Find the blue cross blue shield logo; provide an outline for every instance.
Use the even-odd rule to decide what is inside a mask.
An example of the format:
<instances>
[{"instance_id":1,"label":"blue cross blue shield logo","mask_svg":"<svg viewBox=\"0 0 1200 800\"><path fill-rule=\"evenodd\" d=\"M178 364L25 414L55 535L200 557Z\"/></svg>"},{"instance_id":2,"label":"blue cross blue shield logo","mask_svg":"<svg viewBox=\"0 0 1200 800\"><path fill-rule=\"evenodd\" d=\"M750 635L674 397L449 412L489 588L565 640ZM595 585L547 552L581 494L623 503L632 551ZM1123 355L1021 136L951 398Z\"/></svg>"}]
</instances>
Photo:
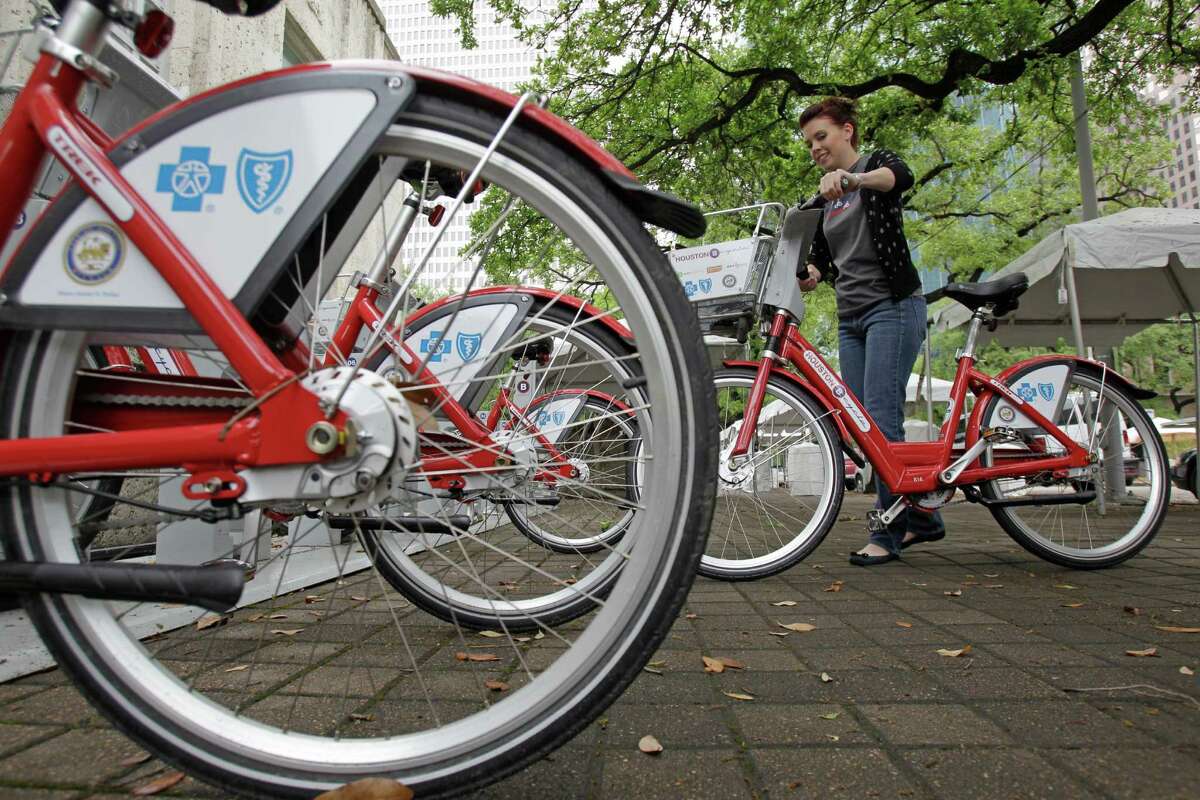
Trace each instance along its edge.
<instances>
[{"instance_id":1,"label":"blue cross blue shield logo","mask_svg":"<svg viewBox=\"0 0 1200 800\"><path fill-rule=\"evenodd\" d=\"M451 344L448 340L442 339L441 331L433 330L423 339L419 343L419 353L427 355L429 363L437 363L441 361L443 355L449 353Z\"/></svg>"},{"instance_id":2,"label":"blue cross blue shield logo","mask_svg":"<svg viewBox=\"0 0 1200 800\"><path fill-rule=\"evenodd\" d=\"M703 278L698 281L700 291L705 294L709 293L712 288L712 280L708 278Z\"/></svg>"},{"instance_id":3,"label":"blue cross blue shield logo","mask_svg":"<svg viewBox=\"0 0 1200 800\"><path fill-rule=\"evenodd\" d=\"M480 349L482 340L482 334L470 334L459 332L456 337L455 345L458 354L464 362L469 362L477 355Z\"/></svg>"},{"instance_id":4,"label":"blue cross blue shield logo","mask_svg":"<svg viewBox=\"0 0 1200 800\"><path fill-rule=\"evenodd\" d=\"M1024 402L1031 402L1037 397L1037 392L1031 384L1026 381L1018 386L1016 393Z\"/></svg>"},{"instance_id":5,"label":"blue cross blue shield logo","mask_svg":"<svg viewBox=\"0 0 1200 800\"><path fill-rule=\"evenodd\" d=\"M188 147L181 147L179 162L174 164L161 164L159 168L156 192L173 194L171 211L198 212L202 210L205 194L222 194L224 190L226 167L209 163L211 147Z\"/></svg>"},{"instance_id":6,"label":"blue cross blue shield logo","mask_svg":"<svg viewBox=\"0 0 1200 800\"><path fill-rule=\"evenodd\" d=\"M697 286L695 282L689 280L684 282L684 287L685 293L689 298L693 296L697 293Z\"/></svg>"},{"instance_id":7,"label":"blue cross blue shield logo","mask_svg":"<svg viewBox=\"0 0 1200 800\"><path fill-rule=\"evenodd\" d=\"M289 150L273 153L259 152L243 148L239 154L236 173L239 192L243 200L253 212L262 213L279 199L289 183L293 168L293 151Z\"/></svg>"},{"instance_id":8,"label":"blue cross blue shield logo","mask_svg":"<svg viewBox=\"0 0 1200 800\"><path fill-rule=\"evenodd\" d=\"M1055 392L1055 387L1053 383L1038 383L1038 390L1043 399L1048 402L1053 400Z\"/></svg>"}]
</instances>

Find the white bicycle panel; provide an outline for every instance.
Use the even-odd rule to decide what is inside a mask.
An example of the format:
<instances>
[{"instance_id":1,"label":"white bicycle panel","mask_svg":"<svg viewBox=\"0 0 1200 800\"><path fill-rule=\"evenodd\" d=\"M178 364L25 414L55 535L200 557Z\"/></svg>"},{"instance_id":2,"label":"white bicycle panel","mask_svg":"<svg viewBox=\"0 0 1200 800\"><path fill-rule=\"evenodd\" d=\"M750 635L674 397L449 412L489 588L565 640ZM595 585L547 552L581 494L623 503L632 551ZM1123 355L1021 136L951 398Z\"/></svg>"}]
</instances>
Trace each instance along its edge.
<instances>
[{"instance_id":1,"label":"white bicycle panel","mask_svg":"<svg viewBox=\"0 0 1200 800\"><path fill-rule=\"evenodd\" d=\"M420 360L428 359L428 367L456 400L460 400L475 378L488 363L496 349L503 344L501 339L518 312L518 305L511 303L503 303L461 308L449 330L444 329L452 314L448 314L436 320L419 320L410 328L411 332L404 342ZM394 369L394 360L389 357L382 366L381 373L386 375ZM501 371L508 365L500 364L495 370Z\"/></svg>"},{"instance_id":2,"label":"white bicycle panel","mask_svg":"<svg viewBox=\"0 0 1200 800\"><path fill-rule=\"evenodd\" d=\"M1062 401L1062 393L1067 379L1070 373L1070 365L1059 363L1040 367L1016 379L1009 387L1014 394L1033 407L1050 421L1054 422ZM1040 429L1040 427L1010 403L1002 398L996 405L988 424L1005 426L1024 429Z\"/></svg>"},{"instance_id":3,"label":"white bicycle panel","mask_svg":"<svg viewBox=\"0 0 1200 800\"><path fill-rule=\"evenodd\" d=\"M167 224L227 296L235 298L263 256L375 106L375 94L362 88L289 93L243 104L205 118L159 142L120 169L123 176ZM73 306L121 306L127 308L181 309L182 303L144 255L134 247L90 196L79 206L50 241L21 288L19 301L28 305Z\"/></svg>"},{"instance_id":4,"label":"white bicycle panel","mask_svg":"<svg viewBox=\"0 0 1200 800\"><path fill-rule=\"evenodd\" d=\"M568 430L588 398L583 394L558 395L529 409L526 415L528 419L551 444L557 444L561 436Z\"/></svg>"},{"instance_id":5,"label":"white bicycle panel","mask_svg":"<svg viewBox=\"0 0 1200 800\"><path fill-rule=\"evenodd\" d=\"M750 238L668 251L667 255L681 282L689 299L697 301L742 294L752 290L755 238Z\"/></svg>"}]
</instances>

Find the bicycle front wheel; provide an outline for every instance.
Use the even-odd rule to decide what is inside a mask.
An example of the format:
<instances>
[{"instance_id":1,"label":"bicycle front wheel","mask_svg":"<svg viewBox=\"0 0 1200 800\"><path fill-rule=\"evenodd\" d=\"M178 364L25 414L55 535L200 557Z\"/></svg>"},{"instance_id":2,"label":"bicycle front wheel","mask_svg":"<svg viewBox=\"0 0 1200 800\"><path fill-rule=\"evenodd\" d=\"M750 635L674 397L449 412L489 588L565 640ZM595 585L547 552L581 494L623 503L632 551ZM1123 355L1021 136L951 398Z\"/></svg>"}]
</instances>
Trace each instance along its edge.
<instances>
[{"instance_id":1,"label":"bicycle front wheel","mask_svg":"<svg viewBox=\"0 0 1200 800\"><path fill-rule=\"evenodd\" d=\"M364 776L392 776L427 797L459 792L496 780L547 753L588 724L636 675L671 627L696 571L711 513L716 469L708 441L714 426L711 379L693 311L658 248L612 189L570 151L517 124L502 141L482 174L490 194L503 194L519 212L494 254L549 244L566 293L587 283L605 287L606 314L621 318L644 377L630 384L639 440L648 464L636 513L618 546L604 554L617 565L607 598L589 593L589 613L558 629L535 623L538 633L519 637L499 614L487 638L452 618L444 621L406 600L354 544L363 519L386 520L393 509L408 515L442 515L415 470L389 503L335 520L320 503L297 515L297 503L261 510L261 527L249 535L269 552L255 585L269 572L271 585L221 624L197 624L201 610L103 602L78 596L35 595L26 601L31 617L60 664L114 724L152 752L233 794L304 799ZM7 438L59 436L81 429L79 378L88 340L81 332L37 331L9 335L3 354L0 434ZM375 147L380 163L402 158L401 181L461 173L476 166L503 121L495 112L446 98L418 95ZM545 578L560 591L582 595L565 562L532 562L500 532L464 530L424 544L440 585L499 599L510 570ZM0 535L10 559L79 563L78 507L63 489L16 482L0 486ZM121 502L135 491L161 506L170 494L163 485L188 473L179 468L104 472L103 478L126 479ZM457 432L442 430L437 438L420 434L423 460L463 445ZM333 571L316 584L302 570L324 552ZM287 540L275 535L267 513L294 518ZM157 514L160 537L182 525L177 514ZM494 469L465 477L492 491ZM159 632L146 615L170 614L171 630ZM318 331L310 318L289 320L296 331ZM322 297L304 305L312 315ZM497 468L515 469L508 456Z\"/></svg>"},{"instance_id":2,"label":"bicycle front wheel","mask_svg":"<svg viewBox=\"0 0 1200 800\"><path fill-rule=\"evenodd\" d=\"M825 410L805 392L785 379L771 376L757 420L746 420L743 413L756 378L753 369L718 370L716 379L720 451L718 495L712 528L700 567L700 575L727 580L750 580L777 574L801 561L819 545L835 522L844 496L844 463L837 434ZM743 424L755 426L750 450L742 460L735 461L729 456Z\"/></svg>"}]
</instances>

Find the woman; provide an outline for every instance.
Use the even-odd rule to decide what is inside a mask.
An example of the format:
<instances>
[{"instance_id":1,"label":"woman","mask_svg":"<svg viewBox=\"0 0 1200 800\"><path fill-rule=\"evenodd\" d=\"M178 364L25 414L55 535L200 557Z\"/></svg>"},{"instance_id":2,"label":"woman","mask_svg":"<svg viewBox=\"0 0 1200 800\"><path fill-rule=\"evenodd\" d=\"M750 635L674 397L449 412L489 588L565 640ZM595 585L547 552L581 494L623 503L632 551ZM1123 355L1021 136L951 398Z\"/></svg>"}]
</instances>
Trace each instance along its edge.
<instances>
[{"instance_id":1,"label":"woman","mask_svg":"<svg viewBox=\"0 0 1200 800\"><path fill-rule=\"evenodd\" d=\"M913 185L912 173L898 155L882 149L866 155L859 154L859 128L852 100L829 97L807 108L800 116L799 126L815 163L825 171L814 206L823 208L822 222L812 248L812 260L800 282L801 290L812 291L823 278L833 282L837 301L841 375L890 441L903 441L905 387L925 335L926 305L903 231L901 194ZM849 556L851 564L869 566L896 560L904 547L943 538L946 532L939 514L906 509L885 530L871 533L868 545ZM877 508L888 509L896 499L877 476Z\"/></svg>"}]
</instances>

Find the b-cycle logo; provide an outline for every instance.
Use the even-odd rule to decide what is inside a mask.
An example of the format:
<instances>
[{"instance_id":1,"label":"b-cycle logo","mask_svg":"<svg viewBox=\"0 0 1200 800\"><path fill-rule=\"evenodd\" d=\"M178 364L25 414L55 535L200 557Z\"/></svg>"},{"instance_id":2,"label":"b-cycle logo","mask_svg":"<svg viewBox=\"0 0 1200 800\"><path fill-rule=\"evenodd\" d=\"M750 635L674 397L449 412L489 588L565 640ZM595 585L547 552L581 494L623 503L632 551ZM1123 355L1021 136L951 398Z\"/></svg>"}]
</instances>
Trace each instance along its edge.
<instances>
[{"instance_id":1,"label":"b-cycle logo","mask_svg":"<svg viewBox=\"0 0 1200 800\"><path fill-rule=\"evenodd\" d=\"M64 266L69 276L78 283L93 286L107 282L119 271L126 253L125 241L120 231L107 223L91 223L80 228L70 238L64 251Z\"/></svg>"},{"instance_id":2,"label":"b-cycle logo","mask_svg":"<svg viewBox=\"0 0 1200 800\"><path fill-rule=\"evenodd\" d=\"M805 352L804 359L816 372L824 384L828 387L859 430L865 433L872 429L869 422L848 394L840 381L812 350Z\"/></svg>"},{"instance_id":3,"label":"b-cycle logo","mask_svg":"<svg viewBox=\"0 0 1200 800\"><path fill-rule=\"evenodd\" d=\"M246 204L255 214L262 213L279 199L287 187L293 170L293 151L289 150L273 153L259 152L243 148L239 154L236 173L239 193Z\"/></svg>"},{"instance_id":4,"label":"b-cycle logo","mask_svg":"<svg viewBox=\"0 0 1200 800\"><path fill-rule=\"evenodd\" d=\"M160 164L156 192L172 194L171 211L201 212L206 194L218 195L224 192L226 167L209 163L211 147L191 147L183 146L178 163Z\"/></svg>"}]
</instances>

